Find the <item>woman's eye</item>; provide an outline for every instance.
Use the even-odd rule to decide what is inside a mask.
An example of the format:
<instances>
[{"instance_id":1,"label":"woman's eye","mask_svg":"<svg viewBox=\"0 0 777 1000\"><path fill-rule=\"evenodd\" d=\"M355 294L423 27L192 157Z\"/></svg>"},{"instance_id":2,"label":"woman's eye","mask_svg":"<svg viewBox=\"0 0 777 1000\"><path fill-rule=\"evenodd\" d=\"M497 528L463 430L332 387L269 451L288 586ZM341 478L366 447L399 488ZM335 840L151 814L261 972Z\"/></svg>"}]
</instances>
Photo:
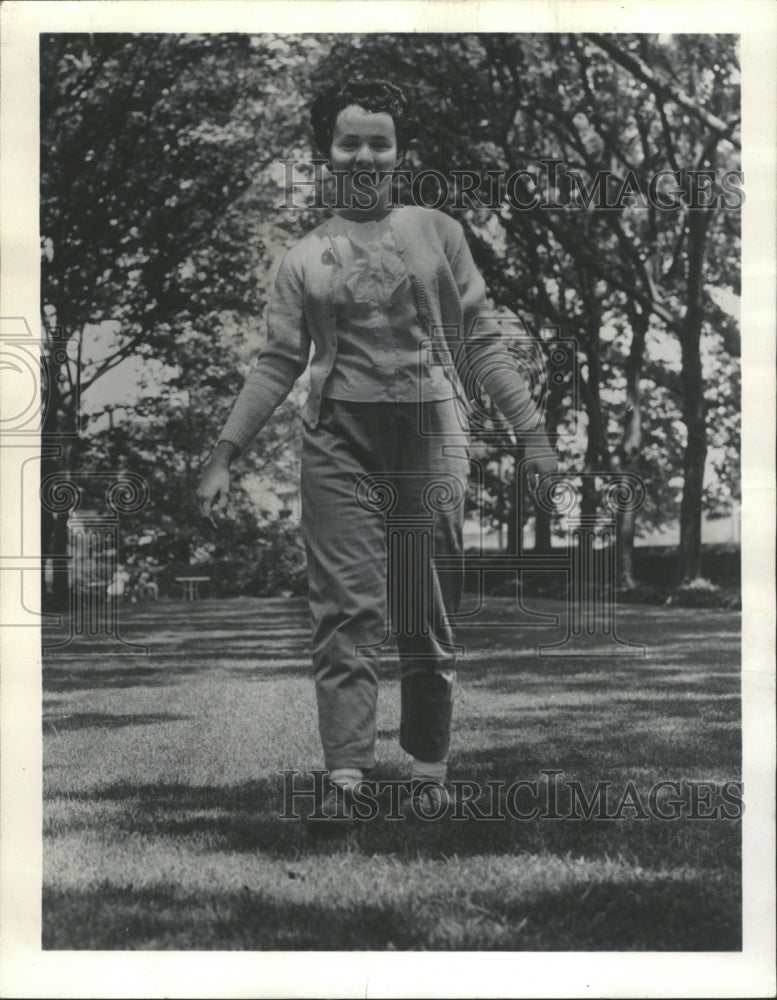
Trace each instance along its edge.
<instances>
[{"instance_id":1,"label":"woman's eye","mask_svg":"<svg viewBox=\"0 0 777 1000\"><path fill-rule=\"evenodd\" d=\"M357 150L361 144L355 140L344 139L337 142L338 148L347 151ZM391 148L391 143L384 140L379 140L370 143L371 148L376 151L384 151Z\"/></svg>"}]
</instances>

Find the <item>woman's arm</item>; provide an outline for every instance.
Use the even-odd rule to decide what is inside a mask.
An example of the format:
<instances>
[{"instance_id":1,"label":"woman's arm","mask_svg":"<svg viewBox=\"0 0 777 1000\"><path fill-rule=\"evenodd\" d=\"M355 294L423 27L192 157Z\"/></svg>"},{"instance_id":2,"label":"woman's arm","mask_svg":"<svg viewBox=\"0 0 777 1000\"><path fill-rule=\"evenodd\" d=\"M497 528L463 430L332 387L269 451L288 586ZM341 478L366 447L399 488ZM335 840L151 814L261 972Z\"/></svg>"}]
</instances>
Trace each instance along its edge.
<instances>
[{"instance_id":1,"label":"woman's arm","mask_svg":"<svg viewBox=\"0 0 777 1000\"><path fill-rule=\"evenodd\" d=\"M197 490L197 499L201 515L207 518L211 517L214 508L220 513L224 513L228 504L230 480L229 467L238 453L237 447L229 441L219 441L216 446L212 455L204 469Z\"/></svg>"},{"instance_id":2,"label":"woman's arm","mask_svg":"<svg viewBox=\"0 0 777 1000\"><path fill-rule=\"evenodd\" d=\"M485 283L475 264L462 227L457 222L459 237L450 262L462 304L463 330L463 348L458 370L465 384L474 377L493 401L520 439L531 433L531 443L526 446L525 454L529 461L529 472L542 474L556 470L556 456L545 432L541 415L531 394L526 377L517 358L509 352L502 340L498 324L488 315Z\"/></svg>"},{"instance_id":3,"label":"woman's arm","mask_svg":"<svg viewBox=\"0 0 777 1000\"><path fill-rule=\"evenodd\" d=\"M287 252L279 268L267 312L267 340L235 402L212 455L204 469L197 492L201 513L208 518L215 505L222 511L226 508L229 490L229 467L234 460L250 443L291 390L296 380L305 370L309 356L310 342L304 312L302 268L292 259L292 252Z\"/></svg>"},{"instance_id":4,"label":"woman's arm","mask_svg":"<svg viewBox=\"0 0 777 1000\"><path fill-rule=\"evenodd\" d=\"M267 310L267 341L259 354L219 438L220 442L232 442L240 454L259 432L275 410L287 397L297 379L304 371L307 365L310 351L310 339L304 314L303 275L299 258L292 250L285 254L280 266Z\"/></svg>"}]
</instances>

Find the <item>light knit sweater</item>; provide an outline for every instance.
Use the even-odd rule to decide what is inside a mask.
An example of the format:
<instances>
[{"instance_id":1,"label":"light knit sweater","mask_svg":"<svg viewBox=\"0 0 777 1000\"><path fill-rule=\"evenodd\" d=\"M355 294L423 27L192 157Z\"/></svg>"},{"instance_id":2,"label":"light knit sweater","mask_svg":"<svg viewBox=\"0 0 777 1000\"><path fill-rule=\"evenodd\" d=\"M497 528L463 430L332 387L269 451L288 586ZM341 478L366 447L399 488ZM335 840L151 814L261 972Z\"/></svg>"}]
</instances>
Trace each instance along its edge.
<instances>
[{"instance_id":1,"label":"light knit sweater","mask_svg":"<svg viewBox=\"0 0 777 1000\"><path fill-rule=\"evenodd\" d=\"M489 315L484 281L476 268L460 223L437 210L407 206L393 209L391 220L396 246L412 280L420 320L443 363L446 374L462 400L472 398L478 384L485 391L517 432L531 431L534 444L547 451L548 445L525 378L521 375L515 359L500 340L499 326ZM327 220L289 249L282 259L267 311L267 339L235 403L219 440L231 442L242 452L289 393L310 362L310 390L303 411L303 421L313 429L317 424L326 381L333 369L337 348L333 303L334 273L338 265L332 242L331 220Z\"/></svg>"}]
</instances>

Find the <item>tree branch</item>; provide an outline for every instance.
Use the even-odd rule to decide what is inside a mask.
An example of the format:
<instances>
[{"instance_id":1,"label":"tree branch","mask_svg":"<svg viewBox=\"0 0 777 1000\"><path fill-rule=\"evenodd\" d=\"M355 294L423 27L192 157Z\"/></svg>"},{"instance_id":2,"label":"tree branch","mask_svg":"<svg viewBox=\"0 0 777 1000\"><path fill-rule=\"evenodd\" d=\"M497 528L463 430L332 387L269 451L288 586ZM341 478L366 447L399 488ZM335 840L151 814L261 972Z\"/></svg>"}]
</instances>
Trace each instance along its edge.
<instances>
[{"instance_id":1,"label":"tree branch","mask_svg":"<svg viewBox=\"0 0 777 1000\"><path fill-rule=\"evenodd\" d=\"M613 60L647 85L661 101L674 103L681 107L721 137L727 139L736 149L741 149L741 143L731 135L738 123L738 118L729 124L709 112L698 104L682 90L659 79L641 58L626 51L603 35L595 33L586 33L586 36L607 53Z\"/></svg>"}]
</instances>

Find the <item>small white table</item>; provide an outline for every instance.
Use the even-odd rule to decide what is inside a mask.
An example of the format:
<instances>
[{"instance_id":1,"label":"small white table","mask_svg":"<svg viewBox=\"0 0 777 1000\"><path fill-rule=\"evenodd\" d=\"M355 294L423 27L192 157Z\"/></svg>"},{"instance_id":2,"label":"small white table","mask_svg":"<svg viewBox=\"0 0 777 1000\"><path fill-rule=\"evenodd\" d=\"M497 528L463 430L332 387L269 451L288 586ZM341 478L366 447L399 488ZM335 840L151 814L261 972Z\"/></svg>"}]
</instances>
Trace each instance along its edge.
<instances>
[{"instance_id":1,"label":"small white table","mask_svg":"<svg viewBox=\"0 0 777 1000\"><path fill-rule=\"evenodd\" d=\"M199 599L199 583L210 582L210 577L206 576L194 576L190 577L176 577L176 582L182 583L183 599L193 601Z\"/></svg>"}]
</instances>

